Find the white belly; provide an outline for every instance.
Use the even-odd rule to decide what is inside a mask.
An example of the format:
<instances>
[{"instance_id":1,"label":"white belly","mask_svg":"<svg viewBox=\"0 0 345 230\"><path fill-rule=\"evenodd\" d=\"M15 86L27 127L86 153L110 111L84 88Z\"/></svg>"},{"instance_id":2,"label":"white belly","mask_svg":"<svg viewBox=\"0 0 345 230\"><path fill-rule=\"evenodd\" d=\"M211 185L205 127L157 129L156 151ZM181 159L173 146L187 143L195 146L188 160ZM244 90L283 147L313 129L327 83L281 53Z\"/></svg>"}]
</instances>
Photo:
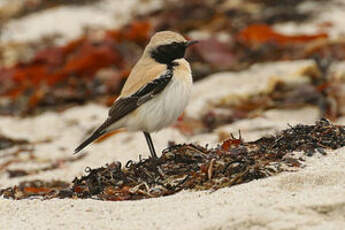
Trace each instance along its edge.
<instances>
[{"instance_id":1,"label":"white belly","mask_svg":"<svg viewBox=\"0 0 345 230\"><path fill-rule=\"evenodd\" d=\"M191 75L187 79L182 77L174 76L166 87L159 95L148 101L135 110L126 120L124 125L128 130L135 131L141 131L152 132L157 131L165 127L170 125L177 120L177 119L183 112L189 100L191 92L192 83L192 79Z\"/></svg>"}]
</instances>

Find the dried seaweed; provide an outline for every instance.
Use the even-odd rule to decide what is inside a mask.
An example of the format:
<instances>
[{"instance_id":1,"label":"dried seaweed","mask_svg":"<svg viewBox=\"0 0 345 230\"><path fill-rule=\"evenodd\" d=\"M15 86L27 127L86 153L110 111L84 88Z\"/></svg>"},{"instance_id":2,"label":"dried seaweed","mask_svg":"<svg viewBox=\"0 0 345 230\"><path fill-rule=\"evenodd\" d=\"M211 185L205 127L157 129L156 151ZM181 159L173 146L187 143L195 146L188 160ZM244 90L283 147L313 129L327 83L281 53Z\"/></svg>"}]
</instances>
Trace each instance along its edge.
<instances>
[{"instance_id":1,"label":"dried seaweed","mask_svg":"<svg viewBox=\"0 0 345 230\"><path fill-rule=\"evenodd\" d=\"M63 194L64 189L68 189L69 185L70 184L62 181L58 181L46 182L39 180L33 180L35 181L26 182L22 182L17 186L16 186L12 189L5 189L0 192L5 198L9 198L20 197L21 199L38 197L42 197L43 194L46 198L47 197L51 196L49 194L53 196L58 192L62 199L64 192Z\"/></svg>"},{"instance_id":2,"label":"dried seaweed","mask_svg":"<svg viewBox=\"0 0 345 230\"><path fill-rule=\"evenodd\" d=\"M48 199L53 198L90 198L115 201L124 200L135 200L169 195L185 189L202 190L215 190L220 188L227 187L278 174L283 171L292 171L302 166L300 151L310 157L317 151L322 154L326 154L326 149L335 149L345 146L345 127L331 124L328 120L322 119L314 125L297 125L285 130L274 136L261 138L252 142L245 142L240 138L231 137L218 147L210 149L193 144L175 145L164 150L162 156L158 159L141 159L137 162L129 161L123 168L120 162L115 162L100 168L93 169L87 168L86 175L80 178L75 178L69 187L65 186L60 190L53 190L57 187L40 186L31 193L26 192L27 187L22 184L17 187L4 189L0 192L5 198L21 199L38 195L42 198ZM32 188L32 184L29 184L28 188Z\"/></svg>"}]
</instances>

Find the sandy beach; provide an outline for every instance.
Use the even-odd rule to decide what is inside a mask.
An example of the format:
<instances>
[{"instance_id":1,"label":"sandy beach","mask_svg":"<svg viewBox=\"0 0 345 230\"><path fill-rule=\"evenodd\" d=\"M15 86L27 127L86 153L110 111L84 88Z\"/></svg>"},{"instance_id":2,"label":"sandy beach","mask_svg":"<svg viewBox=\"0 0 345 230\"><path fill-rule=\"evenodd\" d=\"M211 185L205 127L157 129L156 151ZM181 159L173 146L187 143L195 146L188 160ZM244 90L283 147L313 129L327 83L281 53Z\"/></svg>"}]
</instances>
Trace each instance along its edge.
<instances>
[{"instance_id":1,"label":"sandy beach","mask_svg":"<svg viewBox=\"0 0 345 230\"><path fill-rule=\"evenodd\" d=\"M1 225L6 226L10 229L62 229L157 229L327 229L342 230L344 225L345 183L344 176L344 148L321 158L308 160L307 167L299 172L285 173L278 176L212 192L198 192L184 191L172 196L139 201L106 202L93 200L52 200L48 201L32 200L17 201L1 200Z\"/></svg>"}]
</instances>

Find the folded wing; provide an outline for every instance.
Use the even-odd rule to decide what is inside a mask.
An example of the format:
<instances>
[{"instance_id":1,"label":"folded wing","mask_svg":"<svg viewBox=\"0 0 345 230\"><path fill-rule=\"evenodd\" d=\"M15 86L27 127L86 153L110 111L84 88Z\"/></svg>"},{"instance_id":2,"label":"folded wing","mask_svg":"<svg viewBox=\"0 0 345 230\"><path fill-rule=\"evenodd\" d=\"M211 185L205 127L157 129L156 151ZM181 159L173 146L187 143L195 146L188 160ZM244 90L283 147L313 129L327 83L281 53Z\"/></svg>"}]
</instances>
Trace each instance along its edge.
<instances>
[{"instance_id":1,"label":"folded wing","mask_svg":"<svg viewBox=\"0 0 345 230\"><path fill-rule=\"evenodd\" d=\"M111 107L109 111L107 120L98 128L93 132L94 133L75 149L74 153L78 153L80 151L92 142L107 132L107 128L108 128L113 124L125 116L133 111L146 102L153 98L161 92L169 83L173 76L173 73L171 69L167 69L167 71L159 77L148 83L142 87L135 93L127 97L118 98Z\"/></svg>"}]
</instances>

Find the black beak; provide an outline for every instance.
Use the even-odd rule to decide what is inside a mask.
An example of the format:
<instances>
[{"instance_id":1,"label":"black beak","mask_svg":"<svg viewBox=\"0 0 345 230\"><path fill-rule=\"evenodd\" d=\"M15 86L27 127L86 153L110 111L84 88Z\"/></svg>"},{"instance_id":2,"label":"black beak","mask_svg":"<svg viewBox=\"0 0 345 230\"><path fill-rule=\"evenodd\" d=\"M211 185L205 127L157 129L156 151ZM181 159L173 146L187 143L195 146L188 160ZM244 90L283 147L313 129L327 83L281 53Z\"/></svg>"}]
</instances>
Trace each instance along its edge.
<instances>
[{"instance_id":1,"label":"black beak","mask_svg":"<svg viewBox=\"0 0 345 230\"><path fill-rule=\"evenodd\" d=\"M188 47L199 42L200 41L194 40L189 40L191 41L187 41L185 44L186 47Z\"/></svg>"}]
</instances>

